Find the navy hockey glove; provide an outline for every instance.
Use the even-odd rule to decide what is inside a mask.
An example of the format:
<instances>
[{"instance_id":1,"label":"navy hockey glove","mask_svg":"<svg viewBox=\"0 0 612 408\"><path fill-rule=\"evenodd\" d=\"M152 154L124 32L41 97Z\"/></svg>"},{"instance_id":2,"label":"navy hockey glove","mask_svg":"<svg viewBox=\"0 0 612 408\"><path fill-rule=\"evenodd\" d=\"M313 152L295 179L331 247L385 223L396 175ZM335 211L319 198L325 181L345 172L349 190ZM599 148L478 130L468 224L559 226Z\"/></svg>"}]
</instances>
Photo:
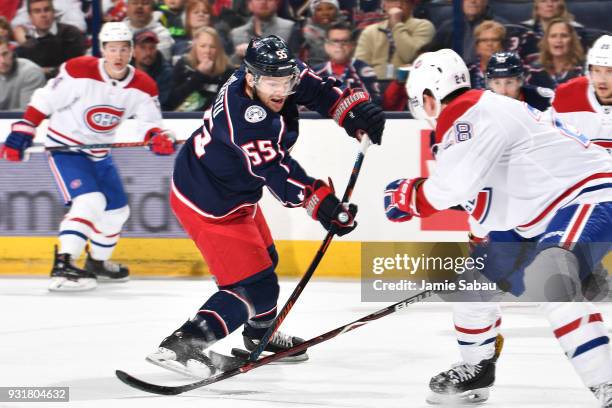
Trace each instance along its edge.
<instances>
[{"instance_id":1,"label":"navy hockey glove","mask_svg":"<svg viewBox=\"0 0 612 408\"><path fill-rule=\"evenodd\" d=\"M22 161L24 158L24 151L32 145L35 134L35 127L29 121L18 121L11 125L11 132L7 138L0 152L0 157L12 161Z\"/></svg>"},{"instance_id":2,"label":"navy hockey glove","mask_svg":"<svg viewBox=\"0 0 612 408\"><path fill-rule=\"evenodd\" d=\"M312 186L307 186L304 191L305 197L303 205L310 216L321 223L326 230L330 231L339 236L344 236L356 228L357 224L354 220L357 210L357 206L353 204L349 204L341 203L339 199L335 196L333 185L330 178L329 185L322 180L316 180Z\"/></svg>"},{"instance_id":3,"label":"navy hockey glove","mask_svg":"<svg viewBox=\"0 0 612 408\"><path fill-rule=\"evenodd\" d=\"M360 131L367 133L372 143L380 145L385 123L385 116L381 107L371 102L368 92L358 88L353 89L346 89L338 101L332 109L332 117L340 126L344 127L348 135L359 139L360 135Z\"/></svg>"},{"instance_id":4,"label":"navy hockey glove","mask_svg":"<svg viewBox=\"0 0 612 408\"><path fill-rule=\"evenodd\" d=\"M393 222L403 222L411 220L415 216L420 216L416 204L416 194L417 188L427 179L423 178L416 178L411 180L405 179L399 179L394 181L387 185L384 192L384 202L385 212L388 219Z\"/></svg>"},{"instance_id":5,"label":"navy hockey glove","mask_svg":"<svg viewBox=\"0 0 612 408\"><path fill-rule=\"evenodd\" d=\"M175 151L175 138L173 134L170 130L162 130L158 128L153 128L148 131L145 137L145 143L147 143L150 150L157 155L172 155Z\"/></svg>"}]
</instances>

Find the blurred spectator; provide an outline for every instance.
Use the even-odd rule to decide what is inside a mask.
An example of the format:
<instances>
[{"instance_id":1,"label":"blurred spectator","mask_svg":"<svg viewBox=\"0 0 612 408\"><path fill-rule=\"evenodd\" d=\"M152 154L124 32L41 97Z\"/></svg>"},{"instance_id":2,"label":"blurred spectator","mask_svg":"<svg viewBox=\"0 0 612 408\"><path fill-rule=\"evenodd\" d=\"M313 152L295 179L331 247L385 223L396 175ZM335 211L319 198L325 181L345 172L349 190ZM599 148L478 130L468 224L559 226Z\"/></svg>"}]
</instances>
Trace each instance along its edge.
<instances>
[{"instance_id":1,"label":"blurred spectator","mask_svg":"<svg viewBox=\"0 0 612 408\"><path fill-rule=\"evenodd\" d=\"M169 109L180 111L204 111L212 104L220 88L232 74L233 68L229 63L229 59L225 53L219 35L215 29L208 27L203 27L194 33L193 44L191 51L178 61L173 70L172 86L167 104Z\"/></svg>"},{"instance_id":2,"label":"blurred spectator","mask_svg":"<svg viewBox=\"0 0 612 408\"><path fill-rule=\"evenodd\" d=\"M328 27L337 21L339 13L339 6L337 0L311 0L310 7L312 17L309 18L303 29L304 44L303 47L302 58L312 66L321 64L327 60L327 55L324 47L326 40L326 32ZM351 56L353 51L351 48Z\"/></svg>"},{"instance_id":3,"label":"blurred spectator","mask_svg":"<svg viewBox=\"0 0 612 408\"><path fill-rule=\"evenodd\" d=\"M82 10L82 5L80 0L53 0L53 6L55 13L56 20L61 23L73 26L77 28L84 33L87 28L84 14ZM11 24L15 31L18 27L22 27L26 30L29 28L30 22L28 3L34 3L30 0L22 0L21 6L18 10L16 16L11 20Z\"/></svg>"},{"instance_id":4,"label":"blurred spectator","mask_svg":"<svg viewBox=\"0 0 612 408\"><path fill-rule=\"evenodd\" d=\"M477 26L474 30L475 45L476 59L467 64L470 75L471 85L473 89L482 89L486 88L485 78L485 74L488 62L492 55L497 52L502 51L502 45L506 34L506 30L504 26L497 22L492 20L487 20Z\"/></svg>"},{"instance_id":5,"label":"blurred spectator","mask_svg":"<svg viewBox=\"0 0 612 408\"><path fill-rule=\"evenodd\" d=\"M5 40L3 41L9 42L13 40L12 30L10 24L7 19L3 16L0 16L0 40Z\"/></svg>"},{"instance_id":6,"label":"blurred spectator","mask_svg":"<svg viewBox=\"0 0 612 408\"><path fill-rule=\"evenodd\" d=\"M324 77L334 77L341 81L346 88L362 88L368 91L373 102L380 104L382 103L379 85L374 70L364 62L360 60L352 58L355 45L352 35L352 27L347 23L336 23L327 29L327 37L324 45L325 51L328 57L328 61L313 67L317 75Z\"/></svg>"},{"instance_id":7,"label":"blurred spectator","mask_svg":"<svg viewBox=\"0 0 612 408\"><path fill-rule=\"evenodd\" d=\"M382 4L384 0L341 0L340 5L341 9L346 10L348 7L349 15L356 28L361 30L370 25L383 21L386 17Z\"/></svg>"},{"instance_id":8,"label":"blurred spectator","mask_svg":"<svg viewBox=\"0 0 612 408\"><path fill-rule=\"evenodd\" d=\"M152 31L157 35L159 42L157 47L167 61L171 61L171 48L174 42L167 28L163 26L159 20L161 17L161 12L153 13L154 0L128 0L127 5L127 17L125 21L133 33L140 30L147 29Z\"/></svg>"},{"instance_id":9,"label":"blurred spectator","mask_svg":"<svg viewBox=\"0 0 612 408\"><path fill-rule=\"evenodd\" d=\"M122 21L126 18L127 14L127 7L126 0L102 0L103 18L104 22L118 22Z\"/></svg>"},{"instance_id":10,"label":"blurred spectator","mask_svg":"<svg viewBox=\"0 0 612 408\"><path fill-rule=\"evenodd\" d=\"M150 77L154 79L157 84L159 92L159 101L163 110L166 110L166 105L170 90L172 74L172 66L164 58L157 48L159 41L157 36L152 30L144 30L137 32L134 36L134 42L133 65L137 68L147 73Z\"/></svg>"},{"instance_id":11,"label":"blurred spectator","mask_svg":"<svg viewBox=\"0 0 612 408\"><path fill-rule=\"evenodd\" d=\"M45 84L45 77L41 68L33 62L26 59L16 58L11 50L8 42L4 39L0 39L0 110L24 110L28 103L34 91Z\"/></svg>"},{"instance_id":12,"label":"blurred spectator","mask_svg":"<svg viewBox=\"0 0 612 408\"><path fill-rule=\"evenodd\" d=\"M382 106L385 111L404 111L408 110L408 97L406 89L406 82L409 74L410 66L406 65L397 69L395 79L388 84L383 95L383 101Z\"/></svg>"},{"instance_id":13,"label":"blurred spectator","mask_svg":"<svg viewBox=\"0 0 612 408\"><path fill-rule=\"evenodd\" d=\"M557 18L550 21L545 30L544 35L540 42L540 49L539 60L530 67L529 74L527 81L531 85L554 89L560 84L584 74L584 51L574 28L568 21L560 18Z\"/></svg>"},{"instance_id":14,"label":"blurred spectator","mask_svg":"<svg viewBox=\"0 0 612 408\"><path fill-rule=\"evenodd\" d=\"M232 29L230 33L235 49L232 57L232 61L236 66L241 63L246 51L249 41L254 37L260 37L274 34L280 37L287 42L288 47L296 54L299 52L300 41L299 34L299 27L296 27L294 22L289 20L283 19L277 16L278 0L248 0L247 5L248 9L253 15L245 25Z\"/></svg>"},{"instance_id":15,"label":"blurred spectator","mask_svg":"<svg viewBox=\"0 0 612 408\"><path fill-rule=\"evenodd\" d=\"M363 31L358 41L355 57L366 62L373 67L379 79L392 79L396 69L400 66L410 63L415 59L417 51L426 44L430 42L434 35L435 30L431 22L427 20L414 18L412 12L415 5L415 0L384 0L383 5L388 18L382 22L368 26Z\"/></svg>"},{"instance_id":16,"label":"blurred spectator","mask_svg":"<svg viewBox=\"0 0 612 408\"><path fill-rule=\"evenodd\" d=\"M509 23L506 19L492 14L488 6L488 0L464 0L462 6L464 15L463 34L463 49L461 55L464 61L473 61L476 57L475 44L473 32L474 28L486 20L495 20L503 24ZM443 22L437 30L432 46L433 51L443 48L452 48L453 42L453 17Z\"/></svg>"},{"instance_id":17,"label":"blurred spectator","mask_svg":"<svg viewBox=\"0 0 612 408\"><path fill-rule=\"evenodd\" d=\"M175 40L178 38L183 38L186 36L185 23L185 0L163 0L163 4L158 7L162 14L160 21L169 31L171 35Z\"/></svg>"},{"instance_id":18,"label":"blurred spectator","mask_svg":"<svg viewBox=\"0 0 612 408\"><path fill-rule=\"evenodd\" d=\"M3 0L0 4L0 15L10 21L15 17L18 8L20 4L20 0Z\"/></svg>"},{"instance_id":19,"label":"blurred spectator","mask_svg":"<svg viewBox=\"0 0 612 408\"><path fill-rule=\"evenodd\" d=\"M84 55L86 50L85 37L75 26L56 22L52 0L29 0L28 3L30 20L32 28L18 35L17 27L14 34L19 45L16 50L16 54L20 57L29 59L42 67L46 77L50 78L56 75L61 64L71 58Z\"/></svg>"},{"instance_id":20,"label":"blurred spectator","mask_svg":"<svg viewBox=\"0 0 612 408\"><path fill-rule=\"evenodd\" d=\"M534 0L533 5L533 15L532 19L527 20L522 23L528 30L522 37L519 44L518 51L524 63L529 64L538 59L539 53L539 43L549 22L555 18L562 18L570 22L575 28L582 27L582 25L574 21L574 16L567 11L565 0Z\"/></svg>"}]
</instances>

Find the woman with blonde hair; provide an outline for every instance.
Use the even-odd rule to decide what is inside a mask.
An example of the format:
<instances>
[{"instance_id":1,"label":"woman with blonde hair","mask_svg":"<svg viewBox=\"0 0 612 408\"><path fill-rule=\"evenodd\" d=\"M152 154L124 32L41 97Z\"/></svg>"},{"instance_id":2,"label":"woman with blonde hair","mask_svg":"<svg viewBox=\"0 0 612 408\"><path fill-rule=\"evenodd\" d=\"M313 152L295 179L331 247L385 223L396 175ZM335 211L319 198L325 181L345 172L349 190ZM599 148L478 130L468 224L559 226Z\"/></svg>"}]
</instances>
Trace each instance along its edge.
<instances>
[{"instance_id":1,"label":"woman with blonde hair","mask_svg":"<svg viewBox=\"0 0 612 408\"><path fill-rule=\"evenodd\" d=\"M213 103L214 99L220 88L232 74L234 68L230 65L228 57L223 48L219 34L213 27L203 27L193 32L193 43L190 51L177 62L173 70L172 85L167 104L169 109L179 111L204 111Z\"/></svg>"},{"instance_id":2,"label":"woman with blonde hair","mask_svg":"<svg viewBox=\"0 0 612 408\"><path fill-rule=\"evenodd\" d=\"M529 69L529 76L526 81L532 85L554 89L560 84L565 82L573 78L584 75L584 51L577 34L572 24L568 21L561 18L555 18L550 21L539 44L539 59Z\"/></svg>"},{"instance_id":3,"label":"woman with blonde hair","mask_svg":"<svg viewBox=\"0 0 612 408\"><path fill-rule=\"evenodd\" d=\"M581 23L576 22L573 15L568 11L565 0L534 0L532 18L521 23L527 30L521 38L518 51L525 64L531 63L537 59L539 55L539 44L549 23L554 19L563 19L569 22L578 32L579 36L583 27Z\"/></svg>"},{"instance_id":4,"label":"woman with blonde hair","mask_svg":"<svg viewBox=\"0 0 612 408\"><path fill-rule=\"evenodd\" d=\"M504 26L498 22L491 20L486 20L474 28L473 38L474 36L474 47L476 55L476 59L467 64L470 75L471 84L472 88L478 89L482 89L486 88L485 74L489 59L495 53L503 50L503 45L506 35L506 30Z\"/></svg>"}]
</instances>

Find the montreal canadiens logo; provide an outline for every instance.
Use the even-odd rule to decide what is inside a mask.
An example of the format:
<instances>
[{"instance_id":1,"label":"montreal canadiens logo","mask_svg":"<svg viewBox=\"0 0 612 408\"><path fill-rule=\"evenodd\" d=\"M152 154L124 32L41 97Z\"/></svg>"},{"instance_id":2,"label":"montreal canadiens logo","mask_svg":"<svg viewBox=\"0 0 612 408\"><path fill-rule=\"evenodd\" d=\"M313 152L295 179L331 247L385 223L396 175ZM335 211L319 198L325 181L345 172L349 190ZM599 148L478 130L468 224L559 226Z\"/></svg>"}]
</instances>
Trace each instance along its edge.
<instances>
[{"instance_id":1,"label":"montreal canadiens logo","mask_svg":"<svg viewBox=\"0 0 612 408\"><path fill-rule=\"evenodd\" d=\"M85 123L89 129L97 133L108 133L118 126L124 113L124 109L115 108L115 107L107 105L100 105L89 108L85 113Z\"/></svg>"},{"instance_id":2,"label":"montreal canadiens logo","mask_svg":"<svg viewBox=\"0 0 612 408\"><path fill-rule=\"evenodd\" d=\"M253 105L248 108L247 109L245 113L245 120L246 120L251 123L256 123L261 121L265 119L267 115L266 111L261 107L256 105Z\"/></svg>"}]
</instances>

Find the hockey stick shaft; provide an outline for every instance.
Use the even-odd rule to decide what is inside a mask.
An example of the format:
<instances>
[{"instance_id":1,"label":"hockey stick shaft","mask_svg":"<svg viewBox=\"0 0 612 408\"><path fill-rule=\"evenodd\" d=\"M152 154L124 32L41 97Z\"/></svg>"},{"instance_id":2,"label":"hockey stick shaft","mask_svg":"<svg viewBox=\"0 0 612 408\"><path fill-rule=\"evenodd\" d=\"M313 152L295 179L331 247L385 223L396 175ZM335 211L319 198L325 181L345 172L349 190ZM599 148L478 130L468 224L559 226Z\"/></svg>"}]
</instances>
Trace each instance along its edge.
<instances>
[{"instance_id":1,"label":"hockey stick shaft","mask_svg":"<svg viewBox=\"0 0 612 408\"><path fill-rule=\"evenodd\" d=\"M129 142L107 143L80 145L45 146L40 144L32 146L25 151L27 154L34 153L61 151L83 150L98 149L121 148L130 147L144 147L149 145L149 142L139 141L141 142ZM183 144L187 140L176 140L175 144Z\"/></svg>"},{"instance_id":2,"label":"hockey stick shaft","mask_svg":"<svg viewBox=\"0 0 612 408\"><path fill-rule=\"evenodd\" d=\"M404 309L410 305L421 301L433 295L434 291L428 290L412 296L406 299L386 307L375 312L305 341L295 346L277 353L269 355L253 362L249 361L239 367L223 372L211 377L189 384L178 386L164 386L147 383L132 376L120 370L115 371L117 376L123 383L146 392L164 395L176 395L215 383L255 369L304 350L331 339L339 335L353 330L375 320Z\"/></svg>"},{"instance_id":3,"label":"hockey stick shaft","mask_svg":"<svg viewBox=\"0 0 612 408\"><path fill-rule=\"evenodd\" d=\"M334 231L328 231L321 245L306 272L296 286L293 292L268 329L256 348L250 353L249 360L255 362L264 350L271 338L278 329L297 300L314 273L319 264L326 252L334 236ZM369 137L364 133L361 138L360 149L352 169L350 177L341 202L345 203L349 201L358 178L366 152L371 144Z\"/></svg>"}]
</instances>

